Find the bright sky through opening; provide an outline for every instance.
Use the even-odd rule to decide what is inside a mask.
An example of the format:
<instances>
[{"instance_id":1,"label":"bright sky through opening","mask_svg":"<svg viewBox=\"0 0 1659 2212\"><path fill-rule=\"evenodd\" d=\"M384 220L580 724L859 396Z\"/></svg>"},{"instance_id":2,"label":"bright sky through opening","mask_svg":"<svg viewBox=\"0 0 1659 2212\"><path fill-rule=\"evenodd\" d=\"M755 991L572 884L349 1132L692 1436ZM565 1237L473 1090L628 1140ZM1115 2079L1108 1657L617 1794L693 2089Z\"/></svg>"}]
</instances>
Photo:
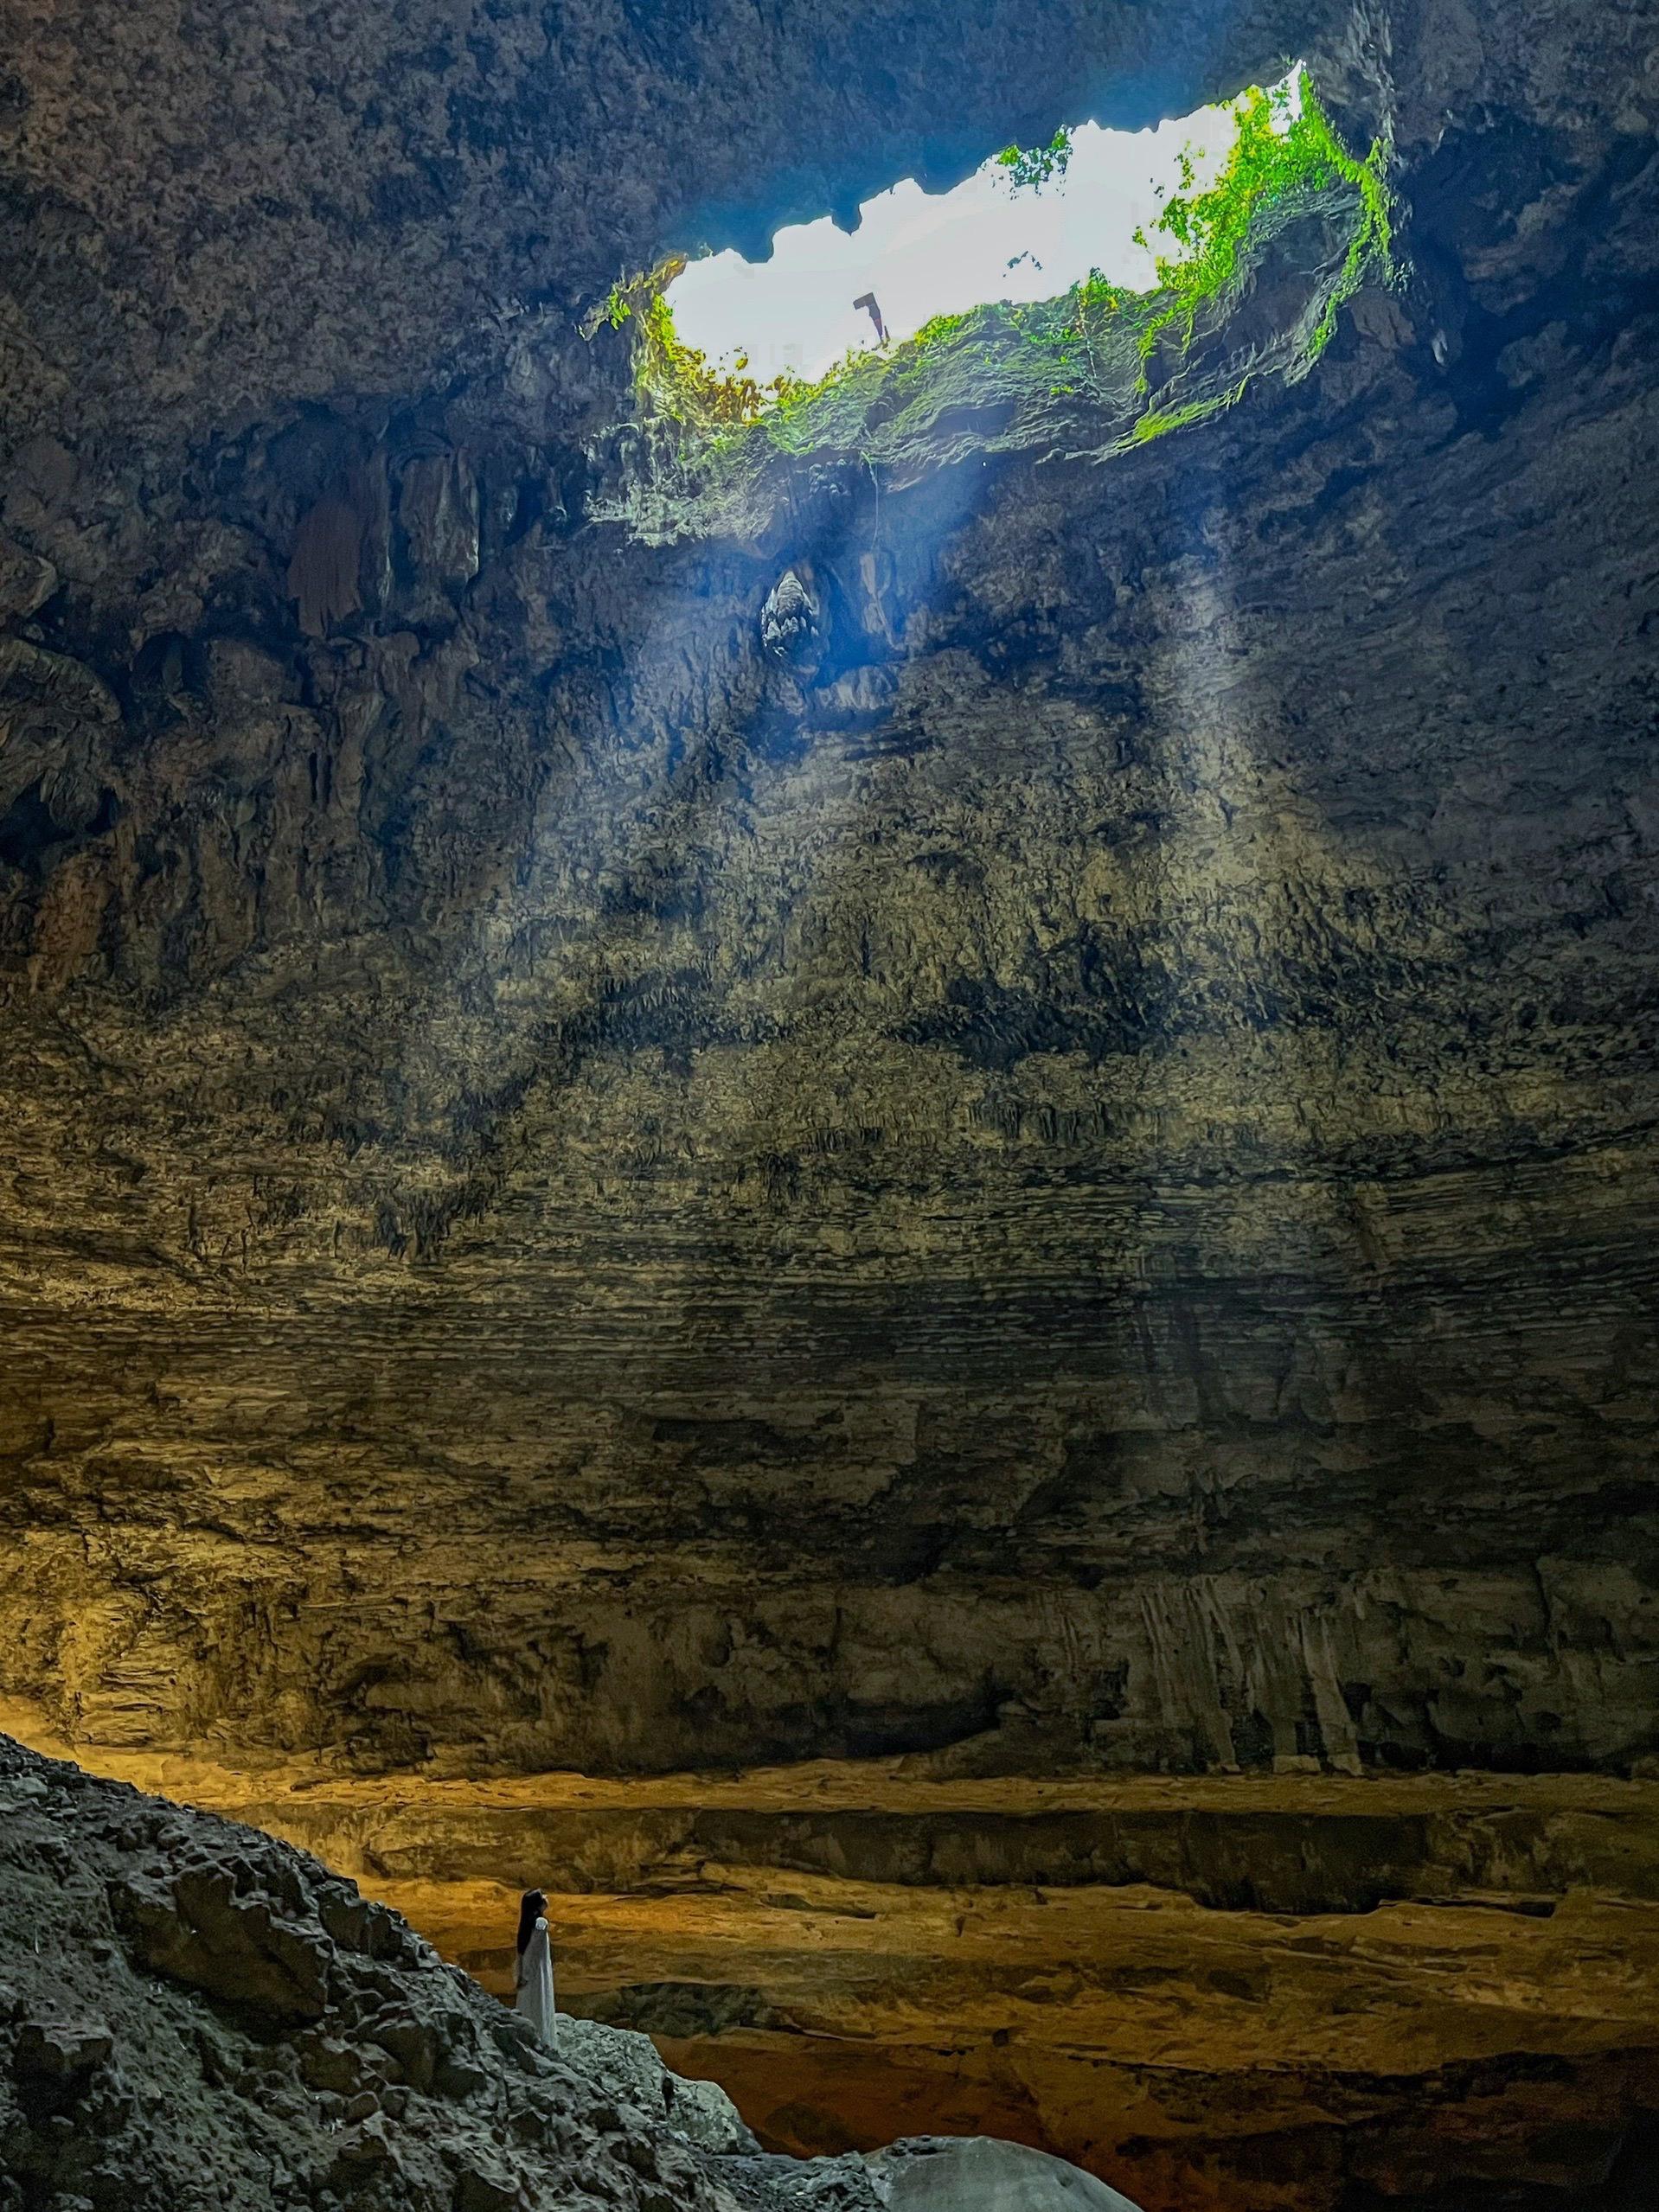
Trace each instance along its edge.
<instances>
[{"instance_id":1,"label":"bright sky through opening","mask_svg":"<svg viewBox=\"0 0 1659 2212\"><path fill-rule=\"evenodd\" d=\"M1075 131L1068 170L1039 189L1012 187L1008 171L992 159L951 192L930 196L909 179L862 205L859 228L849 236L827 218L779 231L770 261L752 264L730 250L691 264L668 290L678 336L725 371L746 354L749 374L763 385L784 370L814 381L850 351L874 349L878 342L873 318L854 301L873 293L894 344L939 314L959 314L986 302L1024 303L1057 297L1098 269L1112 283L1143 291L1155 283L1154 254L1132 239L1138 226L1150 237L1165 195L1179 186L1179 153L1190 148L1201 183L1214 180L1231 148L1236 127L1230 108L1213 106L1137 134L1082 125ZM1278 112L1278 128L1287 129L1299 109L1300 69L1287 82L1291 105Z\"/></svg>"}]
</instances>

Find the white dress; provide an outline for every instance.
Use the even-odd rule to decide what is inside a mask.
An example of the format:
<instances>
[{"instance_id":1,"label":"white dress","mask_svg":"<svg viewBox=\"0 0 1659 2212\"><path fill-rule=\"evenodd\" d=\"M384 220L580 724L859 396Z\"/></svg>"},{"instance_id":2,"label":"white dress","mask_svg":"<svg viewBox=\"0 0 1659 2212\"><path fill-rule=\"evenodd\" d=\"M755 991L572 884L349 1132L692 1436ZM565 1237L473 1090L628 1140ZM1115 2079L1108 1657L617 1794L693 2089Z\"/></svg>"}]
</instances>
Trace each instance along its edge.
<instances>
[{"instance_id":1,"label":"white dress","mask_svg":"<svg viewBox=\"0 0 1659 2212\"><path fill-rule=\"evenodd\" d=\"M518 1961L516 2004L517 2011L529 2021L541 2038L551 2047L557 2044L554 1974L548 1920L538 1916L533 1934Z\"/></svg>"}]
</instances>

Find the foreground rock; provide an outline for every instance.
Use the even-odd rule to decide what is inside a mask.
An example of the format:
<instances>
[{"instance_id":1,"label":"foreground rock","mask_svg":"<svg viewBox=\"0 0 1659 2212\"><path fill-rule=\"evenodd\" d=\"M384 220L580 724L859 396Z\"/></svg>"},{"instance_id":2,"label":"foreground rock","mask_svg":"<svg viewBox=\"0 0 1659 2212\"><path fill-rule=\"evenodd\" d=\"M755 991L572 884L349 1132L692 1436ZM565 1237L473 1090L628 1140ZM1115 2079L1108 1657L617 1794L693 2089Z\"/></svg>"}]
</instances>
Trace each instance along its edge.
<instances>
[{"instance_id":1,"label":"foreground rock","mask_svg":"<svg viewBox=\"0 0 1659 2212\"><path fill-rule=\"evenodd\" d=\"M1399 2212L1441 2212L1462 2193L1502 2187L1505 2212L1564 2212L1649 2160L1659 2105L1659 1782L1566 1776L1146 1778L1136 1782L928 1778L920 1761L828 1762L737 1775L617 1780L555 1774L490 1783L342 1774L315 1760L256 1769L131 1753L104 1755L103 1773L279 1836L363 1884L488 1990L509 1992L517 1890L534 1883L549 1891L566 2017L563 2055L618 2094L718 2151L733 2139L722 2087L768 2146L812 2164L812 2188L846 2188L839 2157L919 2135L1009 2138L1088 2169L1155 2212L1347 2212L1376 2196ZM65 1752L24 1709L0 1707L0 1728L52 1755Z\"/></svg>"},{"instance_id":2,"label":"foreground rock","mask_svg":"<svg viewBox=\"0 0 1659 2212\"><path fill-rule=\"evenodd\" d=\"M797 2161L779 2158L733 2161L733 2177L740 2192L758 2189L764 2193L748 2200L758 2205L779 2201L817 2212L863 2212L866 2206L890 2208L890 2212L1138 2212L1130 2199L1062 2160L1027 2147L984 2138L915 2138L866 2157Z\"/></svg>"},{"instance_id":3,"label":"foreground rock","mask_svg":"<svg viewBox=\"0 0 1659 2212\"><path fill-rule=\"evenodd\" d=\"M259 1833L41 1758L0 1736L0 2212L532 2212L603 2206L653 2212L772 2212L805 2202L837 2211L1106 2212L1126 2202L1071 2167L1008 2145L916 2143L871 2158L805 2162L765 2157L719 2087L670 2075L645 2036L585 2021L567 2023L556 2058L508 2011L400 1921L306 1856Z\"/></svg>"}]
</instances>

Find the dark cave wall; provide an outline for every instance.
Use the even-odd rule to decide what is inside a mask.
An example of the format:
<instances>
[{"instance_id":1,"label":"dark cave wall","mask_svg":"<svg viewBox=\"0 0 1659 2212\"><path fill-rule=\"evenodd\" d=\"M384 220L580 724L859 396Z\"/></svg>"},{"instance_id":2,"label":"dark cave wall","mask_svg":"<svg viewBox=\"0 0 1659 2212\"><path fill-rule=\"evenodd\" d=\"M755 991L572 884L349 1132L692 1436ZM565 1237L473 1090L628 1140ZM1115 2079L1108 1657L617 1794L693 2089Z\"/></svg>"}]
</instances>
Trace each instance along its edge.
<instances>
[{"instance_id":1,"label":"dark cave wall","mask_svg":"<svg viewBox=\"0 0 1659 2212\"><path fill-rule=\"evenodd\" d=\"M716 114L670 92L703 49L630 48L638 172L597 202L577 190L608 142L587 108L565 108L557 175L458 140L458 176L393 221L248 198L237 287L157 275L152 257L231 177L205 103L237 49L165 91L205 182L147 201L131 189L144 114L97 131L41 59L13 148L24 169L72 143L86 156L66 261L43 261L29 342L67 364L13 422L0 488L0 981L6 1034L0 1463L4 1676L89 1742L347 1747L361 1761L642 1767L959 1745L969 1766L1625 1765L1655 1749L1654 1323L1654 92L1639 10L1604 38L1522 10L1493 25L1444 8L1396 11L1381 29L1194 10L1160 49L1174 109L1322 37L1334 95L1392 75L1412 275L1399 297L1367 298L1314 378L1116 466L970 465L910 492L820 484L778 542L650 551L585 519L620 364L570 329L581 288L657 247L691 171L663 153ZM854 113L872 165L939 131L970 160L1002 93L957 97L1009 35L1005 11L967 11L946 74L873 89L867 40L785 175L767 114L744 153L784 203ZM1067 51L1134 101L1153 98L1149 20L1052 12L1029 42L1034 115ZM564 285L504 319L477 311L538 192ZM355 146L368 192L389 144L343 71L294 163ZM144 297L68 312L118 206ZM760 611L792 561L819 613L802 659L767 652ZM71 373L156 312L176 350L120 387ZM430 53L395 129L437 131L469 68ZM731 37L711 10L702 35L786 93L805 56ZM545 54L499 103L548 98ZM600 84L578 41L558 66Z\"/></svg>"},{"instance_id":2,"label":"dark cave wall","mask_svg":"<svg viewBox=\"0 0 1659 2212\"><path fill-rule=\"evenodd\" d=\"M832 505L809 563L824 631L810 681L768 659L757 621L775 561L630 549L532 476L502 491L502 456L368 454L391 516L381 598L316 640L185 636L137 663L67 768L102 812L24 858L12 882L9 1436L12 1676L96 1741L348 1742L362 1757L646 1767L960 1742L985 1764L1622 1764L1652 1743L1652 898L1648 342L1580 337L1597 418L1534 379L1501 421L1465 427L1432 354L1389 309L1322 383L1093 483L1054 469L954 477L906 502Z\"/></svg>"}]
</instances>

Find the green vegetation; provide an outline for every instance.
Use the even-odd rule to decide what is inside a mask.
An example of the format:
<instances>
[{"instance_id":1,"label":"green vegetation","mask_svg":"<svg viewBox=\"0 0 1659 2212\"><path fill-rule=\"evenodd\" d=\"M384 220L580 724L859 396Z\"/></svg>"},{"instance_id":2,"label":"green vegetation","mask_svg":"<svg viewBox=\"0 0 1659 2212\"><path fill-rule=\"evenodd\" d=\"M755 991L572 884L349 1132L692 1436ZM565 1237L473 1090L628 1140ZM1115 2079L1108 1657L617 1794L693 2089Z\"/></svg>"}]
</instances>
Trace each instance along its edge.
<instances>
[{"instance_id":1,"label":"green vegetation","mask_svg":"<svg viewBox=\"0 0 1659 2212\"><path fill-rule=\"evenodd\" d=\"M1105 457L1148 443L1233 405L1257 374L1304 375L1331 341L1342 305L1367 282L1393 276L1387 145L1379 139L1361 160L1342 145L1304 71L1295 112L1290 88L1246 91L1233 105L1237 134L1220 176L1201 187L1192 156L1182 155L1181 182L1142 241L1154 252L1156 284L1137 294L1096 273L1060 297L1025 306L992 304L935 320L892 350L855 352L812 384L785 375L762 388L740 361L725 374L678 339L664 291L682 261L615 291L589 320L590 329L636 322L635 371L648 461L613 511L652 537L753 526L777 496L779 456L850 461L910 477L973 452L1023 448ZM1271 327L1236 333L1229 326L1268 254L1295 284L1274 286L1284 304ZM1016 182L1039 187L1070 157L1067 132L1046 147L999 157Z\"/></svg>"},{"instance_id":2,"label":"green vegetation","mask_svg":"<svg viewBox=\"0 0 1659 2212\"><path fill-rule=\"evenodd\" d=\"M618 330L631 321L636 326L634 374L637 386L648 410L691 434L709 437L755 420L779 395L776 386L763 388L746 374L748 362L740 357L729 373L713 369L703 354L680 340L665 291L687 265L676 256L627 284L614 285L607 297L583 322L584 335L592 339L602 327Z\"/></svg>"},{"instance_id":3,"label":"green vegetation","mask_svg":"<svg viewBox=\"0 0 1659 2212\"><path fill-rule=\"evenodd\" d=\"M1195 400L1166 412L1149 411L1136 418L1129 436L1131 444L1142 445L1203 419L1220 407L1233 404L1241 396L1248 380L1245 379L1217 399Z\"/></svg>"},{"instance_id":4,"label":"green vegetation","mask_svg":"<svg viewBox=\"0 0 1659 2212\"><path fill-rule=\"evenodd\" d=\"M1291 91L1287 83L1271 93L1252 86L1233 105L1238 133L1222 175L1206 191L1194 192L1195 169L1188 153L1180 156L1183 189L1169 199L1154 227L1175 249L1156 255L1157 305L1140 332L1142 358L1150 358L1164 332L1175 328L1190 346L1201 311L1234 288L1260 214L1268 205L1347 186L1358 196L1358 218L1310 341L1310 358L1317 358L1334 333L1339 310L1372 272L1391 267L1392 227L1381 142L1374 143L1363 162L1350 155L1337 138L1304 70L1300 79L1301 112L1291 120ZM1138 244L1155 246L1142 229L1135 233Z\"/></svg>"},{"instance_id":5,"label":"green vegetation","mask_svg":"<svg viewBox=\"0 0 1659 2212\"><path fill-rule=\"evenodd\" d=\"M1009 176L1008 181L1013 188L1039 190L1056 176L1064 177L1073 154L1073 132L1062 125L1047 144L1025 150L1011 144L995 158Z\"/></svg>"}]
</instances>

